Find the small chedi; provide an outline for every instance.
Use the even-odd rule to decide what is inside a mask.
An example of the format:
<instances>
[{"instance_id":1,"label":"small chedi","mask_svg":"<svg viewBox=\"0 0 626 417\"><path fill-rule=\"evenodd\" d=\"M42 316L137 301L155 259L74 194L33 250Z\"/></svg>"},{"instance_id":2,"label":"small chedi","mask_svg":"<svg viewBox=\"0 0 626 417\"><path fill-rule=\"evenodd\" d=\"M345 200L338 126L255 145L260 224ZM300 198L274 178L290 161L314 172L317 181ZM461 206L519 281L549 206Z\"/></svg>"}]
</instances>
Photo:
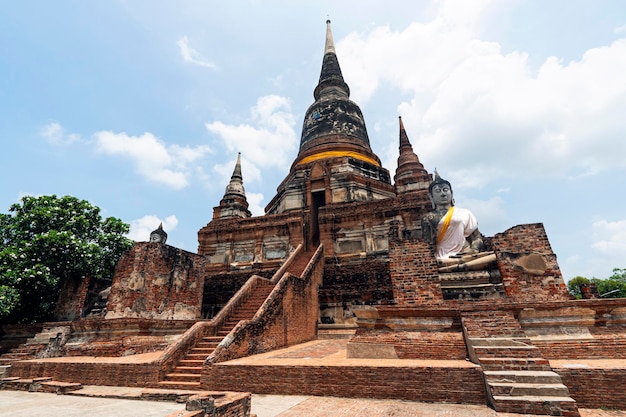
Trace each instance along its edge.
<instances>
[{"instance_id":1,"label":"small chedi","mask_svg":"<svg viewBox=\"0 0 626 417\"><path fill-rule=\"evenodd\" d=\"M95 384L286 394L367 397L491 405L496 411L546 415L579 416L578 407L625 407L624 370L620 360L626 359L626 301L594 298L575 300L570 297L542 223L518 225L493 236L482 236L472 211L456 206L451 183L427 171L412 146L401 118L399 122L399 154L393 178L371 147L365 120L343 77L328 20L320 77L310 106L305 112L298 154L262 216L252 216L248 208L239 154L230 182L207 224L199 230L196 254L167 245L162 225L150 235L149 242L139 242L120 259L109 288L77 288L73 296L83 301L77 304L72 321L40 324L32 328L4 326L2 360L13 378L49 377L61 381ZM307 364L285 366L289 353L277 365L243 364L232 360L313 341L340 348L331 367L322 365L326 350L307 355Z\"/></svg>"}]
</instances>

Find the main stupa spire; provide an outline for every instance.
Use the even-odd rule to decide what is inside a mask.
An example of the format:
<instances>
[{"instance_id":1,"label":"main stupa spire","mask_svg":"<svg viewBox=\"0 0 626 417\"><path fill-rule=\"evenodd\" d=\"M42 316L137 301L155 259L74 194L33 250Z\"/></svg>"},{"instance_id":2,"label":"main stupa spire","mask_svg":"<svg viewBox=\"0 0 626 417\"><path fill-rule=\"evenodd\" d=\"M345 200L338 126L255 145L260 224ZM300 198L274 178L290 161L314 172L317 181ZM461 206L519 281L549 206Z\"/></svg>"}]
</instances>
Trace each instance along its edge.
<instances>
[{"instance_id":1,"label":"main stupa spire","mask_svg":"<svg viewBox=\"0 0 626 417\"><path fill-rule=\"evenodd\" d=\"M327 26L323 62L319 81L317 86L314 91L314 96L315 100L319 100L322 95L334 95L343 97L348 100L350 92L348 85L344 81L336 53L332 34L330 20L326 21Z\"/></svg>"},{"instance_id":2,"label":"main stupa spire","mask_svg":"<svg viewBox=\"0 0 626 417\"><path fill-rule=\"evenodd\" d=\"M275 214L293 210L310 209L312 219L316 217L320 207L332 204L383 199L396 196L390 180L389 171L383 167L378 156L372 151L363 115L358 105L349 99L350 89L344 80L337 56L330 23L327 19L323 59L319 80L313 92L314 101L306 111L304 118L299 150L288 175L277 189L277 193L266 207L266 214ZM318 220L311 220L310 229L306 231L311 242L315 243L319 240Z\"/></svg>"},{"instance_id":3,"label":"main stupa spire","mask_svg":"<svg viewBox=\"0 0 626 417\"><path fill-rule=\"evenodd\" d=\"M315 102L310 106L305 115L303 126L299 153L292 167L321 159L346 156L366 162L381 167L380 159L372 152L363 115L358 105L349 99L350 91L349 87L344 80L336 53L330 24L330 20L326 20L326 34L323 61L319 81L314 90Z\"/></svg>"}]
</instances>

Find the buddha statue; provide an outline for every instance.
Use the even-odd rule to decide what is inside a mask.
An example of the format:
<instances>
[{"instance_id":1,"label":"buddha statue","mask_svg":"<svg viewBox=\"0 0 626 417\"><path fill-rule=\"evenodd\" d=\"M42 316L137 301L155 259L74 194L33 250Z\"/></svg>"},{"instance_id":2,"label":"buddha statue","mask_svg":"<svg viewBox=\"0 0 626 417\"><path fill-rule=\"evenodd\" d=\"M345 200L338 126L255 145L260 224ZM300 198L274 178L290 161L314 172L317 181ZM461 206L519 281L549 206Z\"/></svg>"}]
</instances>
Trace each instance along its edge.
<instances>
[{"instance_id":1,"label":"buddha statue","mask_svg":"<svg viewBox=\"0 0 626 417\"><path fill-rule=\"evenodd\" d=\"M495 253L483 251L483 239L478 227L478 223L471 211L455 206L452 188L450 182L444 179L443 180L435 170L435 176L429 187L429 194L434 210L426 214L422 219L422 235L424 239L432 243L436 250L435 255L440 265L440 272L447 272L482 269L495 260Z\"/></svg>"}]
</instances>

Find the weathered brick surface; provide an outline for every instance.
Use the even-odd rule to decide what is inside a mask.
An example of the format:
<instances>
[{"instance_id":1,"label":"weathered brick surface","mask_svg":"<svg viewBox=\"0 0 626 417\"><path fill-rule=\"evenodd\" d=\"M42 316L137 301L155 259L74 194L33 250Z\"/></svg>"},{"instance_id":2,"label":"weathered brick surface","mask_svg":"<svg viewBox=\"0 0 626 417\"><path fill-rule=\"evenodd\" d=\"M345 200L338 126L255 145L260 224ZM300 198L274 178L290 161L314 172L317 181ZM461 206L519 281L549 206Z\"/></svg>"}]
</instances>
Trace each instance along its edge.
<instances>
[{"instance_id":1,"label":"weathered brick surface","mask_svg":"<svg viewBox=\"0 0 626 417\"><path fill-rule=\"evenodd\" d=\"M327 258L325 262L323 282L319 289L320 311L320 316L322 323L339 323L350 320L354 316L352 305L376 305L393 303L393 295L392 284L389 272L389 263L387 259L381 259L368 255L366 263L362 259L358 261L342 259Z\"/></svg>"},{"instance_id":2,"label":"weathered brick surface","mask_svg":"<svg viewBox=\"0 0 626 417\"><path fill-rule=\"evenodd\" d=\"M66 280L62 286L55 310L55 319L60 321L67 320L76 320L82 316L91 282L90 277L84 277L81 279L74 279Z\"/></svg>"},{"instance_id":3,"label":"weathered brick surface","mask_svg":"<svg viewBox=\"0 0 626 417\"><path fill-rule=\"evenodd\" d=\"M396 367L356 366L323 366L315 367L277 366L221 365L217 364L208 368L206 384L213 390L251 391L257 393L291 395L313 395L364 398L394 398L414 401L475 404L485 404L484 382L479 368Z\"/></svg>"},{"instance_id":4,"label":"weathered brick surface","mask_svg":"<svg viewBox=\"0 0 626 417\"><path fill-rule=\"evenodd\" d=\"M622 333L614 334L597 334L594 339L551 340L538 340L533 342L535 346L539 348L545 358L552 359L626 359L626 334Z\"/></svg>"},{"instance_id":5,"label":"weathered brick surface","mask_svg":"<svg viewBox=\"0 0 626 417\"><path fill-rule=\"evenodd\" d=\"M542 224L527 224L516 226L496 235L490 240L497 257L498 265L507 296L511 300L518 302L533 302L567 300L571 299L556 260L556 256L553 252Z\"/></svg>"},{"instance_id":6,"label":"weathered brick surface","mask_svg":"<svg viewBox=\"0 0 626 417\"><path fill-rule=\"evenodd\" d=\"M106 319L128 317L170 320L175 319L197 319L201 317L201 311L203 280L202 275L204 258L171 246L158 243L141 242L135 244L133 248L122 255L116 268L107 305Z\"/></svg>"},{"instance_id":7,"label":"weathered brick surface","mask_svg":"<svg viewBox=\"0 0 626 417\"><path fill-rule=\"evenodd\" d=\"M174 321L154 320L131 318L112 319L106 320L99 318L78 320L71 324L72 332L70 338L63 348L67 356L111 356L116 357L162 350L183 334L193 323L193 321L178 320Z\"/></svg>"},{"instance_id":8,"label":"weathered brick surface","mask_svg":"<svg viewBox=\"0 0 626 417\"><path fill-rule=\"evenodd\" d=\"M147 386L158 381L159 368L149 363L125 363L82 361L71 362L59 361L23 361L13 364L12 375L18 376L22 378L34 378L44 376L63 381L69 381L86 385L104 385L138 387Z\"/></svg>"},{"instance_id":9,"label":"weathered brick surface","mask_svg":"<svg viewBox=\"0 0 626 417\"><path fill-rule=\"evenodd\" d=\"M437 263L431 247L425 241L414 239L407 239L402 241L394 240L390 241L390 247L389 254L391 279L393 286L394 301L399 305L429 305L440 304L444 301L437 269Z\"/></svg>"},{"instance_id":10,"label":"weathered brick surface","mask_svg":"<svg viewBox=\"0 0 626 417\"><path fill-rule=\"evenodd\" d=\"M399 359L421 359L444 360L463 360L467 358L467 349L461 332L434 332L412 331L402 331L398 332L387 330L377 330L359 329L356 335L351 339L351 343L366 343L378 345L386 345L393 346Z\"/></svg>"},{"instance_id":11,"label":"weathered brick surface","mask_svg":"<svg viewBox=\"0 0 626 417\"><path fill-rule=\"evenodd\" d=\"M598 408L605 407L609 408L626 409L626 390L623 389L626 383L626 368L612 369L578 368L553 368L561 377L564 384L568 387L571 397L575 399L579 407L588 408Z\"/></svg>"}]
</instances>

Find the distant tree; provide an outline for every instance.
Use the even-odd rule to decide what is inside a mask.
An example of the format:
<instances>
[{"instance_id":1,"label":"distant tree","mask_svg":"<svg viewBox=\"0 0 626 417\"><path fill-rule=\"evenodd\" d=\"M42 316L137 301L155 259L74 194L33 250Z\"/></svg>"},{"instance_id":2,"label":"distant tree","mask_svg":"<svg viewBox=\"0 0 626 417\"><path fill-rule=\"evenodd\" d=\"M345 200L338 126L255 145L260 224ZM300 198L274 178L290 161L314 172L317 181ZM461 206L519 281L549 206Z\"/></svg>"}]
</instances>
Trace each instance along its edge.
<instances>
[{"instance_id":1,"label":"distant tree","mask_svg":"<svg viewBox=\"0 0 626 417\"><path fill-rule=\"evenodd\" d=\"M577 276L569 280L567 284L570 293L577 298L581 298L581 294L580 285L593 283L596 287L601 297L605 296L608 298L626 298L626 269L622 268L614 268L611 276L605 279L594 278L590 279L581 276Z\"/></svg>"},{"instance_id":2,"label":"distant tree","mask_svg":"<svg viewBox=\"0 0 626 417\"><path fill-rule=\"evenodd\" d=\"M613 274L608 278L603 280L597 279L592 280L595 284L601 297L606 295L609 298L626 298L626 269L620 268L613 268Z\"/></svg>"},{"instance_id":3,"label":"distant tree","mask_svg":"<svg viewBox=\"0 0 626 417\"><path fill-rule=\"evenodd\" d=\"M10 207L9 214L0 214L0 321L25 323L51 318L62 285L69 280L78 280L87 276L94 278L111 278L115 266L121 254L132 246L133 241L124 236L130 227L117 218L110 217L102 219L99 208L86 201L70 196L59 197L52 195L36 197L26 196Z\"/></svg>"},{"instance_id":4,"label":"distant tree","mask_svg":"<svg viewBox=\"0 0 626 417\"><path fill-rule=\"evenodd\" d=\"M567 284L569 292L575 297L580 299L582 297L581 292L580 286L584 284L587 284L591 282L588 278L581 276L577 276L569 280Z\"/></svg>"}]
</instances>

